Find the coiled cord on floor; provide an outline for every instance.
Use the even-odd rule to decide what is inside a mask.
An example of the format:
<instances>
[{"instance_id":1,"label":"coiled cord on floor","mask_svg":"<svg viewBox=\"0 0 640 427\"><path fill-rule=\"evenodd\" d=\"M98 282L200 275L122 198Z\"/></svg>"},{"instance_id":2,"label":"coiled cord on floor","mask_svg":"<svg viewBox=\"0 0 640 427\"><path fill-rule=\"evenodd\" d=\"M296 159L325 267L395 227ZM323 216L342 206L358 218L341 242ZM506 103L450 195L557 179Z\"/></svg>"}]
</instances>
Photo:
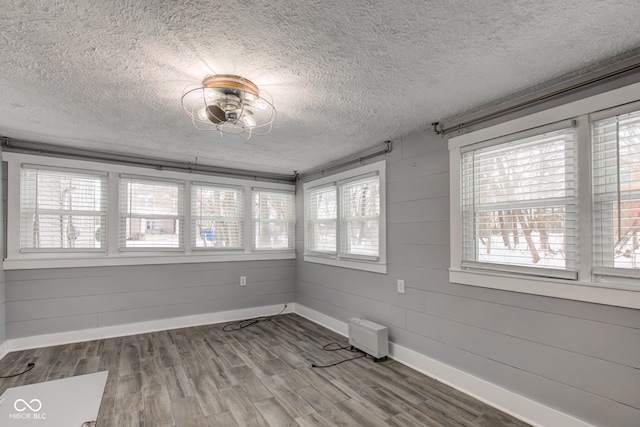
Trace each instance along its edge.
<instances>
[{"instance_id":1,"label":"coiled cord on floor","mask_svg":"<svg viewBox=\"0 0 640 427\"><path fill-rule=\"evenodd\" d=\"M266 321L271 321L275 317L279 316L284 312L287 307L287 304L285 304L282 310L278 314L270 316L266 316L243 320L228 324L224 326L222 330L225 332L231 332L240 330L259 322Z\"/></svg>"},{"instance_id":2,"label":"coiled cord on floor","mask_svg":"<svg viewBox=\"0 0 640 427\"><path fill-rule=\"evenodd\" d=\"M349 352L356 353L361 353L361 355L326 365L321 365L311 364L312 368L326 368L338 365L347 362L369 356L362 351L352 346L341 346L338 342L333 342L323 346L322 349L325 351L336 351L345 350ZM333 346L339 346L336 348L329 348Z\"/></svg>"}]
</instances>

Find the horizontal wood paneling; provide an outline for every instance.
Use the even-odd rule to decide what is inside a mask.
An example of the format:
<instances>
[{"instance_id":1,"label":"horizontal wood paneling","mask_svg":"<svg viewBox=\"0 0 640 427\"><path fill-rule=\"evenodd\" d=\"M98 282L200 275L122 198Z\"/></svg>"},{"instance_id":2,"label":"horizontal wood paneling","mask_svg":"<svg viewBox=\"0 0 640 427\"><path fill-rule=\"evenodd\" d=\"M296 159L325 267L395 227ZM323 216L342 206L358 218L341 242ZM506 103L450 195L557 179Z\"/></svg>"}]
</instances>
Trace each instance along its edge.
<instances>
[{"instance_id":1,"label":"horizontal wood paneling","mask_svg":"<svg viewBox=\"0 0 640 427\"><path fill-rule=\"evenodd\" d=\"M13 270L6 273L6 292L7 338L15 338L52 333L193 315L290 302L294 299L295 260L267 261L200 264L180 264L153 266L100 267L92 268L29 270ZM247 276L247 286L239 287L240 276Z\"/></svg>"},{"instance_id":2,"label":"horizontal wood paneling","mask_svg":"<svg viewBox=\"0 0 640 427\"><path fill-rule=\"evenodd\" d=\"M542 312L490 302L479 301L461 297L435 293L426 293L424 309L428 314L473 326L480 325L485 329L502 334L523 339L552 347L560 348L577 353L633 367L640 366L640 329L608 324L589 320L573 318L558 314ZM447 307L453 306L460 308L453 317ZM503 320L510 319L509 323Z\"/></svg>"},{"instance_id":3,"label":"horizontal wood paneling","mask_svg":"<svg viewBox=\"0 0 640 427\"><path fill-rule=\"evenodd\" d=\"M420 222L424 222L425 215L428 215L429 221L434 221L443 222L449 220L449 199L447 195L442 197L436 197L429 199L413 200L393 203L387 205L387 221L392 224L397 223L404 223L408 222L413 223Z\"/></svg>"},{"instance_id":4,"label":"horizontal wood paneling","mask_svg":"<svg viewBox=\"0 0 640 427\"><path fill-rule=\"evenodd\" d=\"M467 372L473 372L475 376L504 387L506 383L510 384L508 389L523 396L536 396L535 400L549 407L556 408L561 404L563 412L580 419L587 420L593 425L605 427L614 426L636 426L640 411L629 406L562 383L548 379L500 362L460 349L452 350L451 346L408 331L396 331L397 340L415 343L415 350L423 354L427 354L452 366Z\"/></svg>"},{"instance_id":5,"label":"horizontal wood paneling","mask_svg":"<svg viewBox=\"0 0 640 427\"><path fill-rule=\"evenodd\" d=\"M640 407L640 394L636 393L640 378L640 370L630 369L626 366L558 348L537 343L491 331L478 326L467 325L428 314L407 311L407 329L419 335L425 336L454 348L461 349L498 362L586 391L591 390L602 397L620 402L636 408Z\"/></svg>"}]
</instances>

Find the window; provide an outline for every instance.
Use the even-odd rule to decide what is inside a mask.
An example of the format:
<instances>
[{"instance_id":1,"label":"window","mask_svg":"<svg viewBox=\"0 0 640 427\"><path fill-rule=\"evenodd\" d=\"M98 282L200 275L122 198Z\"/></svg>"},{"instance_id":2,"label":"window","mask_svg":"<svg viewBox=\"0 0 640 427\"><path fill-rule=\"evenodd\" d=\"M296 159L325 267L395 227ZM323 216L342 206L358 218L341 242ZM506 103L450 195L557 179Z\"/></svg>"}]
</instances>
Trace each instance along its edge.
<instances>
[{"instance_id":1,"label":"window","mask_svg":"<svg viewBox=\"0 0 640 427\"><path fill-rule=\"evenodd\" d=\"M294 219L294 195L293 193L253 188L253 232L254 238L253 247L257 250L289 250L293 249L295 240L294 233L295 224Z\"/></svg>"},{"instance_id":2,"label":"window","mask_svg":"<svg viewBox=\"0 0 640 427\"><path fill-rule=\"evenodd\" d=\"M385 258L384 207L383 197L385 162L380 162L310 182L304 184L305 204L305 260L308 261L378 272L386 272Z\"/></svg>"},{"instance_id":3,"label":"window","mask_svg":"<svg viewBox=\"0 0 640 427\"><path fill-rule=\"evenodd\" d=\"M192 229L193 247L200 249L221 249L243 249L243 230L244 226L243 193L242 189L221 187L208 184L192 183Z\"/></svg>"},{"instance_id":4,"label":"window","mask_svg":"<svg viewBox=\"0 0 640 427\"><path fill-rule=\"evenodd\" d=\"M309 190L306 194L306 212L307 236L306 244L307 252L311 253L328 254L337 254L337 193L335 184L323 187Z\"/></svg>"},{"instance_id":5,"label":"window","mask_svg":"<svg viewBox=\"0 0 640 427\"><path fill-rule=\"evenodd\" d=\"M465 151L462 155L462 223L463 267L507 270L554 277L577 278L577 209L574 128L569 128L512 141Z\"/></svg>"},{"instance_id":6,"label":"window","mask_svg":"<svg viewBox=\"0 0 640 427\"><path fill-rule=\"evenodd\" d=\"M380 206L380 181L378 175L356 179L338 184L338 189L340 204L340 219L339 232L340 236L339 255L347 257L358 257L378 261L380 251L379 240Z\"/></svg>"},{"instance_id":7,"label":"window","mask_svg":"<svg viewBox=\"0 0 640 427\"><path fill-rule=\"evenodd\" d=\"M171 170L150 169L127 165L1 151L1 156L6 165L6 256L3 262L4 270L106 266L295 259L294 184L197 173Z\"/></svg>"},{"instance_id":8,"label":"window","mask_svg":"<svg viewBox=\"0 0 640 427\"><path fill-rule=\"evenodd\" d=\"M454 283L640 309L640 187L640 83L634 83L488 127L452 137L448 141L450 157L450 257L449 280Z\"/></svg>"},{"instance_id":9,"label":"window","mask_svg":"<svg viewBox=\"0 0 640 427\"><path fill-rule=\"evenodd\" d=\"M640 110L595 121L592 124L593 163L594 243L594 264L601 272L610 274L635 275L640 274Z\"/></svg>"},{"instance_id":10,"label":"window","mask_svg":"<svg viewBox=\"0 0 640 427\"><path fill-rule=\"evenodd\" d=\"M106 229L106 174L102 174L70 169L56 169L30 165L23 165L21 169L20 214L20 250L25 252L68 251L78 252L95 250L104 251L106 244L103 233Z\"/></svg>"},{"instance_id":11,"label":"window","mask_svg":"<svg viewBox=\"0 0 640 427\"><path fill-rule=\"evenodd\" d=\"M120 249L182 248L183 244L184 214L184 183L153 180L143 178L122 176L120 180Z\"/></svg>"}]
</instances>

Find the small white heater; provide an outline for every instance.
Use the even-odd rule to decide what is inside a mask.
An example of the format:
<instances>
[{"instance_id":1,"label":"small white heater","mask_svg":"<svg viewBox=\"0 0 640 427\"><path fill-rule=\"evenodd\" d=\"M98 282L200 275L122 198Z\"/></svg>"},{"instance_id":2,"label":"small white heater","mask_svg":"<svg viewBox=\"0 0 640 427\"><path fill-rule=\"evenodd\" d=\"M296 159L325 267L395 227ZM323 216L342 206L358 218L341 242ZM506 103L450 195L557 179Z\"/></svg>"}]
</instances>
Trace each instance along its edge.
<instances>
[{"instance_id":1,"label":"small white heater","mask_svg":"<svg viewBox=\"0 0 640 427\"><path fill-rule=\"evenodd\" d=\"M349 343L352 346L372 356L376 359L386 358L389 353L388 338L388 328L368 320L356 317L349 319L348 323Z\"/></svg>"}]
</instances>

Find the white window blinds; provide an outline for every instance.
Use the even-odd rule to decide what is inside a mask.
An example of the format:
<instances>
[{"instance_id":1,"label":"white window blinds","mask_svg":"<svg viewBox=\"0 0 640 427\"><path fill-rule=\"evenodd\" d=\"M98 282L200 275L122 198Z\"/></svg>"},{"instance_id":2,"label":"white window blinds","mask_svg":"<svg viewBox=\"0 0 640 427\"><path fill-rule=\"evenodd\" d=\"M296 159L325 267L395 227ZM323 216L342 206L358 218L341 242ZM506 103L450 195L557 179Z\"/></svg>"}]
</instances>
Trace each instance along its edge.
<instances>
[{"instance_id":1,"label":"white window blinds","mask_svg":"<svg viewBox=\"0 0 640 427\"><path fill-rule=\"evenodd\" d=\"M193 244L194 248L211 249L221 248L230 249L241 249L243 245L244 214L243 203L244 193L242 189L221 187L204 184L192 183L192 232Z\"/></svg>"},{"instance_id":2,"label":"white window blinds","mask_svg":"<svg viewBox=\"0 0 640 427\"><path fill-rule=\"evenodd\" d=\"M340 255L373 258L377 259L379 255L380 181L376 175L339 184L340 196Z\"/></svg>"},{"instance_id":3,"label":"white window blinds","mask_svg":"<svg viewBox=\"0 0 640 427\"><path fill-rule=\"evenodd\" d=\"M121 176L120 181L120 245L121 249L182 248L184 223L184 184L180 182L163 181L126 176Z\"/></svg>"},{"instance_id":4,"label":"white window blinds","mask_svg":"<svg viewBox=\"0 0 640 427\"><path fill-rule=\"evenodd\" d=\"M23 165L21 170L20 231L20 251L83 251L98 250L103 251L106 246L106 204L107 197L106 174L95 173L84 171L50 168L31 165Z\"/></svg>"},{"instance_id":5,"label":"white window blinds","mask_svg":"<svg viewBox=\"0 0 640 427\"><path fill-rule=\"evenodd\" d=\"M337 248L337 192L335 184L323 187L309 190L306 195L306 220L307 234L306 249L308 253L317 253L336 254Z\"/></svg>"},{"instance_id":6,"label":"white window blinds","mask_svg":"<svg viewBox=\"0 0 640 427\"><path fill-rule=\"evenodd\" d=\"M294 248L295 239L294 234L295 225L294 204L294 194L292 193L258 189L253 188L253 221L254 249L261 250L289 250Z\"/></svg>"},{"instance_id":7,"label":"white window blinds","mask_svg":"<svg viewBox=\"0 0 640 427\"><path fill-rule=\"evenodd\" d=\"M575 132L573 127L514 141L468 151L462 154L462 221L463 267L496 269L555 277L577 278L577 202L575 156Z\"/></svg>"},{"instance_id":8,"label":"white window blinds","mask_svg":"<svg viewBox=\"0 0 640 427\"><path fill-rule=\"evenodd\" d=\"M593 260L596 267L618 269L631 273L640 269L640 111L634 112L592 122L593 164L593 200L594 206L593 217L594 249Z\"/></svg>"}]
</instances>

